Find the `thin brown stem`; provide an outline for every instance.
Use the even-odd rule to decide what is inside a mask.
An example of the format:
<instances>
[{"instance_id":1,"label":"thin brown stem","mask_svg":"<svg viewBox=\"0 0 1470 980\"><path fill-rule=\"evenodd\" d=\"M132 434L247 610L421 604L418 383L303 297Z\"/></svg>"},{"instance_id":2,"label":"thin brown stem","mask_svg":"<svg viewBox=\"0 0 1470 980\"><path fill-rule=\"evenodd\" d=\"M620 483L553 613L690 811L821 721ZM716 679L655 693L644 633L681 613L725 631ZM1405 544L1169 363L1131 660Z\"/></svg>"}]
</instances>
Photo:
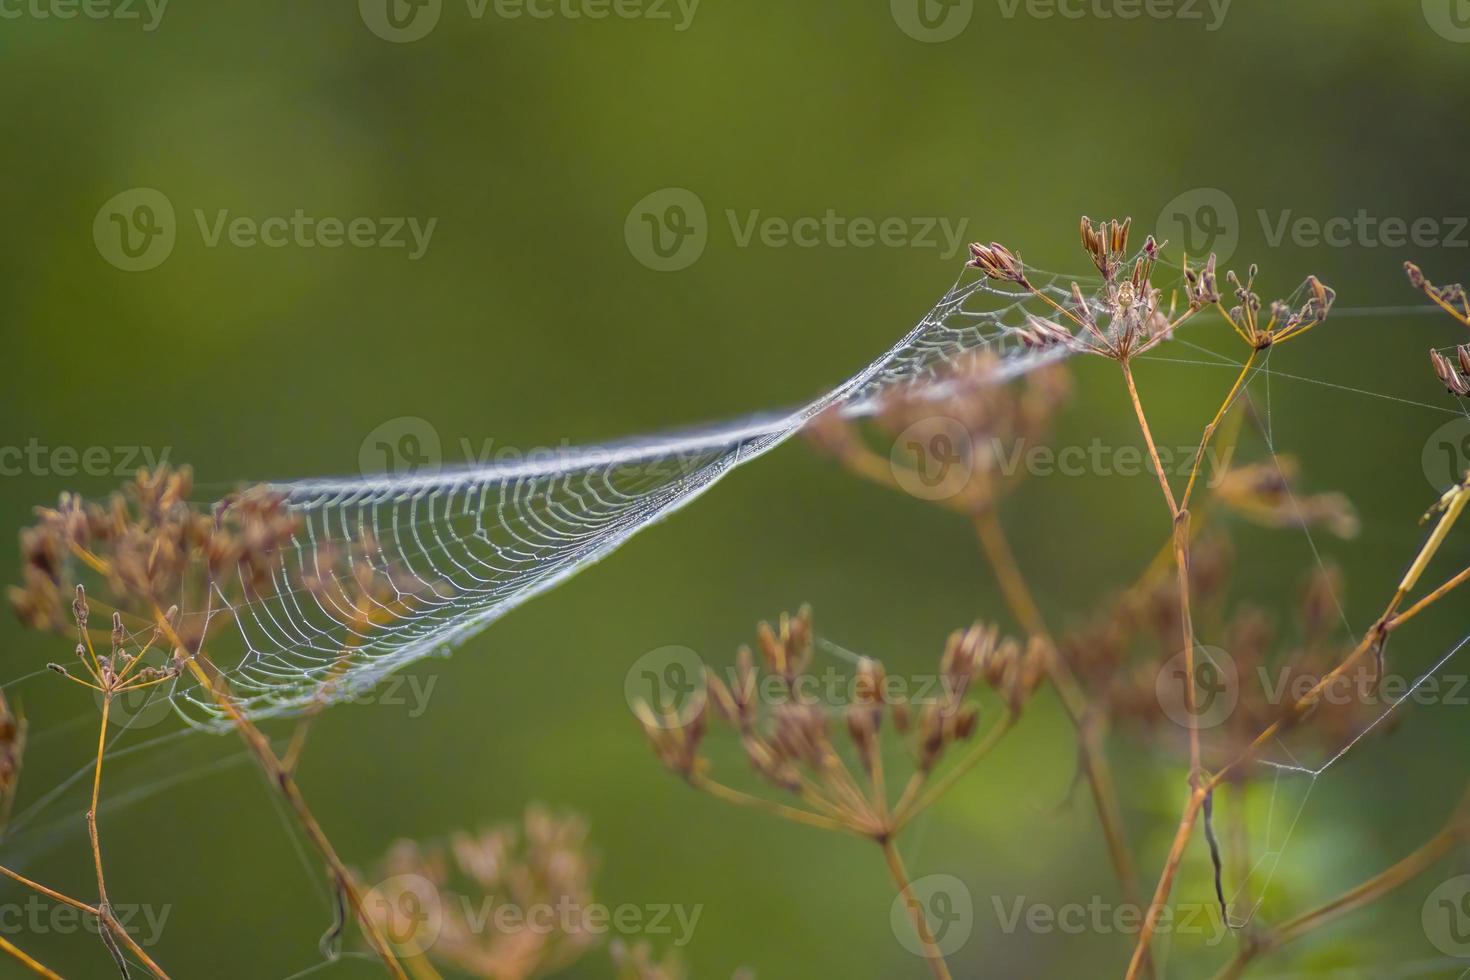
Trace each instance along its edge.
<instances>
[{"instance_id":1,"label":"thin brown stem","mask_svg":"<svg viewBox=\"0 0 1470 980\"><path fill-rule=\"evenodd\" d=\"M221 689L199 663L205 655L201 652L186 659L186 664L199 683L204 686L231 721L245 743L285 799L309 840L328 866L335 884L347 898L368 941L391 975L399 980L410 980L367 909L361 890L351 872L342 861L306 802L290 772L285 769L264 735L239 709L227 693ZM159 612L156 617L177 647L185 649Z\"/></svg>"},{"instance_id":2,"label":"thin brown stem","mask_svg":"<svg viewBox=\"0 0 1470 980\"><path fill-rule=\"evenodd\" d=\"M688 780L690 786L725 801L774 816L819 829L852 834L867 837L867 833L840 820L803 810L747 793L699 775L691 775Z\"/></svg>"},{"instance_id":3,"label":"thin brown stem","mask_svg":"<svg viewBox=\"0 0 1470 980\"><path fill-rule=\"evenodd\" d=\"M32 973L53 980L62 980L61 976L40 963L13 944L6 938L0 935L0 950L17 960Z\"/></svg>"},{"instance_id":4,"label":"thin brown stem","mask_svg":"<svg viewBox=\"0 0 1470 980\"><path fill-rule=\"evenodd\" d=\"M1187 485L1179 504L1180 509L1188 509L1200 470L1210 442L1224 417L1233 405L1244 385L1258 355L1258 350L1253 348L1233 386L1214 417L1205 429L1195 457Z\"/></svg>"},{"instance_id":5,"label":"thin brown stem","mask_svg":"<svg viewBox=\"0 0 1470 980\"><path fill-rule=\"evenodd\" d=\"M926 961L937 980L952 980L948 967L931 931L922 905L914 894L908 874L892 838L888 837L881 842L888 869L902 899L908 907L924 952Z\"/></svg>"},{"instance_id":6,"label":"thin brown stem","mask_svg":"<svg viewBox=\"0 0 1470 980\"><path fill-rule=\"evenodd\" d=\"M977 764L990 753L1015 724L1017 715L1008 711L959 761L951 767L920 796L916 802L910 802L903 810L896 813L890 834L896 835L918 814L930 807L946 793Z\"/></svg>"}]
</instances>

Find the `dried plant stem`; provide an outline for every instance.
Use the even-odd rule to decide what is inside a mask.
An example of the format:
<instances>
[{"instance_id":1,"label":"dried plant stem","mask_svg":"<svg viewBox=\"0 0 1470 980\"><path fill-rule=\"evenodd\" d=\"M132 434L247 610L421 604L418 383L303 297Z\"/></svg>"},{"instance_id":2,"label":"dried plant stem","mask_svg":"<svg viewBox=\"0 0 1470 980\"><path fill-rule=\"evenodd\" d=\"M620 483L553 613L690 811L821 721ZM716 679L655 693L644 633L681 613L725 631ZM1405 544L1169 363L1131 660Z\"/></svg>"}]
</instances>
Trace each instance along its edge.
<instances>
[{"instance_id":1,"label":"dried plant stem","mask_svg":"<svg viewBox=\"0 0 1470 980\"><path fill-rule=\"evenodd\" d=\"M1235 980L1243 975L1253 961L1355 910L1380 899L1420 875L1470 836L1470 823L1467 819L1466 806L1470 801L1468 790L1453 817L1436 836L1386 870L1318 907L1294 917L1252 938L1216 976L1214 980Z\"/></svg>"},{"instance_id":2,"label":"dried plant stem","mask_svg":"<svg viewBox=\"0 0 1470 980\"><path fill-rule=\"evenodd\" d=\"M290 771L286 769L262 732L240 712L227 693L218 686L198 661L205 656L202 652L187 659L187 666L196 679L210 692L219 706L228 716L245 743L285 799L312 844L328 866L335 885L347 898L369 943L382 961L390 974L399 980L410 980L372 917L368 914L360 888L351 872L341 860L301 793ZM157 621L167 627L167 621L159 612ZM177 644L177 638L169 627L170 640Z\"/></svg>"},{"instance_id":3,"label":"dried plant stem","mask_svg":"<svg viewBox=\"0 0 1470 980\"><path fill-rule=\"evenodd\" d=\"M1087 700L1065 662L1053 656L1048 662L1048 674L1077 733L1080 766L1089 787L1103 832L1114 872L1126 900L1136 905L1139 901L1136 866L1128 843L1114 782L1102 742L1102 732L1088 711ZM1023 628L1034 635L1050 638L1049 631L994 509L988 508L973 516L973 523L983 552L995 575L1012 613Z\"/></svg>"},{"instance_id":4,"label":"dried plant stem","mask_svg":"<svg viewBox=\"0 0 1470 980\"><path fill-rule=\"evenodd\" d=\"M690 786L722 800L819 829L835 831L860 836L867 836L843 821L790 806L747 793L697 774L691 774L688 780Z\"/></svg>"},{"instance_id":5,"label":"dried plant stem","mask_svg":"<svg viewBox=\"0 0 1470 980\"><path fill-rule=\"evenodd\" d=\"M902 899L909 909L917 933L925 952L925 959L937 980L951 980L951 976L944 958L929 928L923 907L914 894L908 874L892 838L887 836L881 841L884 854L890 873Z\"/></svg>"},{"instance_id":6,"label":"dried plant stem","mask_svg":"<svg viewBox=\"0 0 1470 980\"><path fill-rule=\"evenodd\" d=\"M50 980L63 980L58 974L37 961L0 935L0 950L17 960L32 973Z\"/></svg>"},{"instance_id":7,"label":"dried plant stem","mask_svg":"<svg viewBox=\"0 0 1470 980\"><path fill-rule=\"evenodd\" d=\"M1418 553L1376 626L1365 635L1352 652L1335 668L1322 677L1310 690L1295 702L1287 717L1295 717L1315 702L1329 685L1352 668L1371 651L1380 649L1406 597L1417 585L1419 579L1470 502L1470 483L1446 493L1443 503L1444 508L1434 531ZM1280 720L1270 725L1255 738L1245 751L1212 775L1205 777L1197 769L1192 779L1192 790L1181 817L1180 826L1162 873L1149 914L1145 918L1127 975L1128 980L1136 977L1153 936L1158 910L1166 903L1192 827L1210 791L1253 759L1260 748L1277 735L1287 721ZM1415 612L1447 595L1450 589L1440 589L1416 606Z\"/></svg>"},{"instance_id":8,"label":"dried plant stem","mask_svg":"<svg viewBox=\"0 0 1470 980\"><path fill-rule=\"evenodd\" d=\"M1180 509L1187 510L1210 442L1226 414L1230 409L1243 388L1259 352L1256 348L1252 348L1251 353L1244 364L1234 385L1222 403L1215 416L1205 428L1191 471L1187 485L1179 504Z\"/></svg>"},{"instance_id":9,"label":"dried plant stem","mask_svg":"<svg viewBox=\"0 0 1470 980\"><path fill-rule=\"evenodd\" d=\"M93 911L103 926L136 956L149 972L160 980L168 980L168 975L142 950L112 913L106 889L97 820L102 771L106 745L107 725L113 694L104 691L91 802L86 818L100 902ZM112 943L107 943L110 952L116 957L121 955Z\"/></svg>"},{"instance_id":10,"label":"dried plant stem","mask_svg":"<svg viewBox=\"0 0 1470 980\"><path fill-rule=\"evenodd\" d=\"M1021 627L1032 635L1046 637L1049 633L1041 613L1029 589L1001 524L993 507L988 507L973 515L972 521L983 552L995 575L1006 602Z\"/></svg>"}]
</instances>

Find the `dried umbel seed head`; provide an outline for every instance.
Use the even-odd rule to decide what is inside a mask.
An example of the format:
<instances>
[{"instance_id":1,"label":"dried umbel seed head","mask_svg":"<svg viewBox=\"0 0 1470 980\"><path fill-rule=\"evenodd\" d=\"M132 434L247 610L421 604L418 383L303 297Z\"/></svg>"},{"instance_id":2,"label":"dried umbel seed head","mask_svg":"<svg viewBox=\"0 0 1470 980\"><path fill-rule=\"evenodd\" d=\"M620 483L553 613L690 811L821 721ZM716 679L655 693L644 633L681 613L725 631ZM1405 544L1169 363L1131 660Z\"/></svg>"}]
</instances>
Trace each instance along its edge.
<instances>
[{"instance_id":1,"label":"dried umbel seed head","mask_svg":"<svg viewBox=\"0 0 1470 980\"><path fill-rule=\"evenodd\" d=\"M670 704L654 707L643 701L636 702L633 709L657 758L670 771L684 778L689 778L699 772L703 764L698 750L706 731L706 713L707 700L701 699L693 703L687 717Z\"/></svg>"},{"instance_id":2,"label":"dried umbel seed head","mask_svg":"<svg viewBox=\"0 0 1470 980\"><path fill-rule=\"evenodd\" d=\"M1470 300L1463 285L1456 283L1438 286L1429 281L1418 266L1411 262L1405 262L1405 271L1412 286L1422 292L1430 299L1462 323L1470 326Z\"/></svg>"},{"instance_id":3,"label":"dried umbel seed head","mask_svg":"<svg viewBox=\"0 0 1470 980\"><path fill-rule=\"evenodd\" d=\"M988 245L972 242L970 249L972 257L969 266L981 270L986 276L997 280L1011 282L1029 287L1029 282L1025 274L1025 269L1020 257L1001 244L993 242Z\"/></svg>"},{"instance_id":4,"label":"dried umbel seed head","mask_svg":"<svg viewBox=\"0 0 1470 980\"><path fill-rule=\"evenodd\" d=\"M1197 310L1217 303L1221 300L1216 269L1216 254L1211 253L1202 267L1198 269L1191 269L1186 261L1184 272L1186 283L1186 296L1191 309Z\"/></svg>"},{"instance_id":5,"label":"dried umbel seed head","mask_svg":"<svg viewBox=\"0 0 1470 980\"><path fill-rule=\"evenodd\" d=\"M73 554L80 554L99 571L120 604L145 610L179 604L185 595L207 594L210 585L225 586L238 579L247 594L272 587L271 577L280 567L280 553L294 535L298 520L286 510L282 495L259 487L244 491L218 506L212 514L199 512L187 500L194 487L189 469L146 471L104 503L85 503L73 494L62 494L56 509L38 508L35 526L22 533L23 586L11 590L12 605L30 626L62 629L60 593L68 589Z\"/></svg>"},{"instance_id":6,"label":"dried umbel seed head","mask_svg":"<svg viewBox=\"0 0 1470 980\"><path fill-rule=\"evenodd\" d=\"M603 927L597 923L592 884L595 862L588 849L586 821L575 815L560 815L532 805L520 826L503 825L474 833L457 833L447 842L396 841L378 869L378 883L364 904L366 913L408 953L421 954L473 977L497 980L543 976L567 967L599 943ZM517 911L517 915L483 915L489 904ZM555 911L550 915L532 915L542 909Z\"/></svg>"},{"instance_id":7,"label":"dried umbel seed head","mask_svg":"<svg viewBox=\"0 0 1470 980\"><path fill-rule=\"evenodd\" d=\"M1430 355L1434 371L1449 393L1458 397L1470 397L1470 346L1462 346L1456 349L1454 361L1435 350L1431 350Z\"/></svg>"},{"instance_id":8,"label":"dried umbel seed head","mask_svg":"<svg viewBox=\"0 0 1470 980\"><path fill-rule=\"evenodd\" d=\"M1120 223L1115 220L1101 222L1095 225L1086 215L1080 219L1081 244L1105 280L1111 281L1117 275L1124 261L1131 224L1131 217Z\"/></svg>"},{"instance_id":9,"label":"dried umbel seed head","mask_svg":"<svg viewBox=\"0 0 1470 980\"><path fill-rule=\"evenodd\" d=\"M1272 527L1322 526L1343 539L1355 537L1360 529L1360 522L1351 501L1343 494L1335 492L1307 495L1295 489L1300 467L1294 457L1278 456L1272 460L1249 464L1232 469L1219 479L1214 489L1218 500L1235 512L1263 526Z\"/></svg>"}]
</instances>

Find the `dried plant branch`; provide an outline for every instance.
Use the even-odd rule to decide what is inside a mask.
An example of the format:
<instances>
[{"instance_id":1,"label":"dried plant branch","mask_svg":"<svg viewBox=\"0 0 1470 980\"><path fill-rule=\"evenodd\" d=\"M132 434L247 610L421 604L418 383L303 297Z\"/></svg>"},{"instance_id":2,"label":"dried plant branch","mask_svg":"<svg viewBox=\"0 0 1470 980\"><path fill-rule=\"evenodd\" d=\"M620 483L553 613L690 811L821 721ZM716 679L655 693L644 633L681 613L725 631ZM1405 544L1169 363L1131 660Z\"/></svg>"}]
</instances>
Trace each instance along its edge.
<instances>
[{"instance_id":1,"label":"dried plant branch","mask_svg":"<svg viewBox=\"0 0 1470 980\"><path fill-rule=\"evenodd\" d=\"M61 980L61 976L40 963L20 949L4 937L0 935L0 950L18 961L32 973L50 980Z\"/></svg>"},{"instance_id":2,"label":"dried plant branch","mask_svg":"<svg viewBox=\"0 0 1470 980\"><path fill-rule=\"evenodd\" d=\"M908 908L917 933L925 953L925 959L937 980L951 980L951 976L944 958L929 927L922 903L915 897L909 876L892 838L882 840L882 848L890 874L899 891L899 895Z\"/></svg>"}]
</instances>

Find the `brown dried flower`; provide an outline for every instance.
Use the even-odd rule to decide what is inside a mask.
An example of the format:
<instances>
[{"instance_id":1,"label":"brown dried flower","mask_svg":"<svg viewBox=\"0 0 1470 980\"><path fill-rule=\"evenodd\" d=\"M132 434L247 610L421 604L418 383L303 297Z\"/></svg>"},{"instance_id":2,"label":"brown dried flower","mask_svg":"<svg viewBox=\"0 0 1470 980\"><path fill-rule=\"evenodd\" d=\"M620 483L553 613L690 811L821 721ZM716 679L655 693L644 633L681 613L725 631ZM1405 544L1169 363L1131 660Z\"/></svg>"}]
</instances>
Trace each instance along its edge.
<instances>
[{"instance_id":1,"label":"brown dried flower","mask_svg":"<svg viewBox=\"0 0 1470 980\"><path fill-rule=\"evenodd\" d=\"M381 866L378 883L367 895L368 913L407 957L421 955L485 980L522 980L549 975L568 966L600 942L592 891L594 863L587 849L587 825L582 818L530 806L520 827L501 826L475 833L455 833L446 845L401 840L393 845Z\"/></svg>"}]
</instances>

